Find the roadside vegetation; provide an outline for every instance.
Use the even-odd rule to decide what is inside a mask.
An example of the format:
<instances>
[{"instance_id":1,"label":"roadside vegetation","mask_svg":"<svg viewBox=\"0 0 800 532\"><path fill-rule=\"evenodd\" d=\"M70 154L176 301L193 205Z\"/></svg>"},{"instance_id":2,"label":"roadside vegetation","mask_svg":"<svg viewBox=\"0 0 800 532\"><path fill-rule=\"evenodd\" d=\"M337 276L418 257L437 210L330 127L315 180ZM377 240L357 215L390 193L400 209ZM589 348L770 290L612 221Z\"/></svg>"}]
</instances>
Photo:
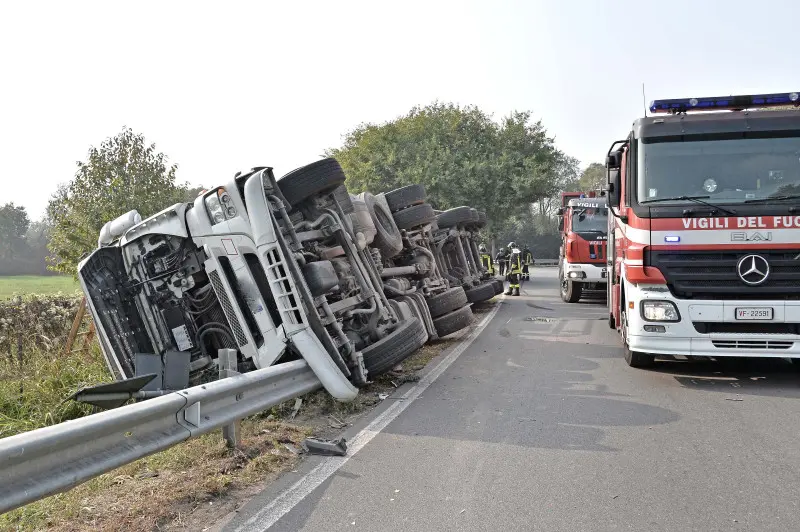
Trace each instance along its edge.
<instances>
[{"instance_id":1,"label":"roadside vegetation","mask_svg":"<svg viewBox=\"0 0 800 532\"><path fill-rule=\"evenodd\" d=\"M10 298L15 295L28 295L32 294L47 295L55 295L60 293L70 295L76 294L80 289L79 283L72 276L58 275L14 275L10 276L0 276L0 301Z\"/></svg>"}]
</instances>

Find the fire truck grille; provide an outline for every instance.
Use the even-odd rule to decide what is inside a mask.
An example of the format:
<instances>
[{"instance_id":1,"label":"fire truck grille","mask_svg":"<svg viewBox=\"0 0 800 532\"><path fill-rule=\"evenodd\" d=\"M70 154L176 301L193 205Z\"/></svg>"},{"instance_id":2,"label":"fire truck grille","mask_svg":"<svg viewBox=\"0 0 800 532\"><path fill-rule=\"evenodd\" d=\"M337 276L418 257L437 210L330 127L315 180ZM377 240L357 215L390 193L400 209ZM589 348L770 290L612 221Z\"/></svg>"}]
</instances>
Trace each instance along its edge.
<instances>
[{"instance_id":1,"label":"fire truck grille","mask_svg":"<svg viewBox=\"0 0 800 532\"><path fill-rule=\"evenodd\" d=\"M645 264L659 269L664 276L673 295L678 298L687 299L716 299L731 300L782 299L793 300L800 299L800 258L798 250L747 250L693 251L678 250L674 251L648 251L645 256ZM741 258L752 254L761 256L769 262L770 271L767 280L756 286L747 285L738 275L737 266Z\"/></svg>"}]
</instances>

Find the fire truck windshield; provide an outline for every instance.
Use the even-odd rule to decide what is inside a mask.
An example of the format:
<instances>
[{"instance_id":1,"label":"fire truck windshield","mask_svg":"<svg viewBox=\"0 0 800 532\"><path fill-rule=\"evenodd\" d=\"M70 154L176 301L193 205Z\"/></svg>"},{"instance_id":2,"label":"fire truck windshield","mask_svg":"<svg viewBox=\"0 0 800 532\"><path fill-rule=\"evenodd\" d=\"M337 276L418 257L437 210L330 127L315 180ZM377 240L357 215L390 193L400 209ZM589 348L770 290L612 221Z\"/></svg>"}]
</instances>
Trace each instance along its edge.
<instances>
[{"instance_id":1,"label":"fire truck windshield","mask_svg":"<svg viewBox=\"0 0 800 532\"><path fill-rule=\"evenodd\" d=\"M584 232L607 232L607 224L608 208L574 208L572 218L572 231L577 233Z\"/></svg>"},{"instance_id":2,"label":"fire truck windshield","mask_svg":"<svg viewBox=\"0 0 800 532\"><path fill-rule=\"evenodd\" d=\"M800 193L800 136L785 137L709 140L705 138L665 142L660 139L644 139L639 142L637 199L643 202L665 198L685 196L703 196L715 203L743 203L748 201ZM686 203L676 200L675 203Z\"/></svg>"}]
</instances>

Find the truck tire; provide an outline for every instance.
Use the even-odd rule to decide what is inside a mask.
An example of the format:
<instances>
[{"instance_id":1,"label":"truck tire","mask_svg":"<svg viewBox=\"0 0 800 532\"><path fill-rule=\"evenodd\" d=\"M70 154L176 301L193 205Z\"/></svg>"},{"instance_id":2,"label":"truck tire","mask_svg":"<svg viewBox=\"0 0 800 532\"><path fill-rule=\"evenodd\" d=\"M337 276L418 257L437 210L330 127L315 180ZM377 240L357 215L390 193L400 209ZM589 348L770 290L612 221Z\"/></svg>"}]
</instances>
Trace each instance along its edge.
<instances>
[{"instance_id":1,"label":"truck tire","mask_svg":"<svg viewBox=\"0 0 800 532\"><path fill-rule=\"evenodd\" d=\"M432 206L426 202L421 204L412 206L399 211L393 214L394 219L398 228L402 230L411 230L430 223L436 219Z\"/></svg>"},{"instance_id":2,"label":"truck tire","mask_svg":"<svg viewBox=\"0 0 800 532\"><path fill-rule=\"evenodd\" d=\"M421 204L426 201L426 192L423 184L414 184L396 189L389 192L385 193L386 200L391 212L393 213L412 206Z\"/></svg>"},{"instance_id":3,"label":"truck tire","mask_svg":"<svg viewBox=\"0 0 800 532\"><path fill-rule=\"evenodd\" d=\"M333 192L334 197L339 205L341 206L342 210L345 214L349 214L354 212L353 206L352 199L345 185L339 185Z\"/></svg>"},{"instance_id":4,"label":"truck tire","mask_svg":"<svg viewBox=\"0 0 800 532\"><path fill-rule=\"evenodd\" d=\"M470 207L460 206L448 210L438 215L436 219L437 223L440 228L447 228L468 223L472 220L472 215Z\"/></svg>"},{"instance_id":5,"label":"truck tire","mask_svg":"<svg viewBox=\"0 0 800 532\"><path fill-rule=\"evenodd\" d=\"M278 183L281 192L290 205L294 206L313 195L329 192L345 182L345 174L338 162L332 158L326 158L294 170L281 177Z\"/></svg>"},{"instance_id":6,"label":"truck tire","mask_svg":"<svg viewBox=\"0 0 800 532\"><path fill-rule=\"evenodd\" d=\"M627 338L627 333L628 329L627 322L627 313L622 313L622 334L624 354L624 359L629 366L635 368L648 368L653 366L655 361L655 356L648 354L630 350Z\"/></svg>"},{"instance_id":7,"label":"truck tire","mask_svg":"<svg viewBox=\"0 0 800 532\"><path fill-rule=\"evenodd\" d=\"M358 196L367 206L376 230L376 234L373 241L373 247L377 248L384 259L389 259L397 255L403 249L402 238L400 232L391 215L385 207L379 202L377 202L375 196L368 192L364 192Z\"/></svg>"},{"instance_id":8,"label":"truck tire","mask_svg":"<svg viewBox=\"0 0 800 532\"><path fill-rule=\"evenodd\" d=\"M496 290L494 282L487 282L471 289L466 290L466 295L469 302L474 303L482 302L490 299L496 295Z\"/></svg>"},{"instance_id":9,"label":"truck tire","mask_svg":"<svg viewBox=\"0 0 800 532\"><path fill-rule=\"evenodd\" d=\"M469 326L474 320L473 314L470 306L464 306L464 307L434 319L434 324L439 338L445 337Z\"/></svg>"},{"instance_id":10,"label":"truck tire","mask_svg":"<svg viewBox=\"0 0 800 532\"><path fill-rule=\"evenodd\" d=\"M495 288L495 294L498 295L504 292L504 282L498 279L494 279L491 281Z\"/></svg>"},{"instance_id":11,"label":"truck tire","mask_svg":"<svg viewBox=\"0 0 800 532\"><path fill-rule=\"evenodd\" d=\"M423 325L417 317L400 322L395 330L387 336L365 348L361 352L369 378L373 378L391 369L424 345L419 339L427 335Z\"/></svg>"},{"instance_id":12,"label":"truck tire","mask_svg":"<svg viewBox=\"0 0 800 532\"><path fill-rule=\"evenodd\" d=\"M582 293L582 284L562 278L561 281L561 296L563 301L570 303L575 303L580 300Z\"/></svg>"},{"instance_id":13,"label":"truck tire","mask_svg":"<svg viewBox=\"0 0 800 532\"><path fill-rule=\"evenodd\" d=\"M426 299L427 304L431 314L434 319L438 317L458 309L468 304L467 296L463 288L459 286L451 288L444 292Z\"/></svg>"},{"instance_id":14,"label":"truck tire","mask_svg":"<svg viewBox=\"0 0 800 532\"><path fill-rule=\"evenodd\" d=\"M486 226L488 222L488 218L485 212L481 211L479 211L479 217L478 228L482 228Z\"/></svg>"}]
</instances>

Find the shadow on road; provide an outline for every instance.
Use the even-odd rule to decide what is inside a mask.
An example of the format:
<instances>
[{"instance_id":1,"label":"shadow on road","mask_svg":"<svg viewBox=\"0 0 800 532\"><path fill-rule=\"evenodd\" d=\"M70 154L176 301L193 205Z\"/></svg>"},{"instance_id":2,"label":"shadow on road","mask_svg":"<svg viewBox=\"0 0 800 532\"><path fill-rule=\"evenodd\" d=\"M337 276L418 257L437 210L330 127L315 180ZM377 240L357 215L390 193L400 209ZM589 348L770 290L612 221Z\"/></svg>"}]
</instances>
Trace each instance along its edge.
<instances>
[{"instance_id":1,"label":"shadow on road","mask_svg":"<svg viewBox=\"0 0 800 532\"><path fill-rule=\"evenodd\" d=\"M665 358L657 360L656 365L648 371L671 375L682 386L706 391L739 394L784 397L800 397L800 371L785 359L771 358L764 359L754 358L728 358L697 360L682 360Z\"/></svg>"}]
</instances>

